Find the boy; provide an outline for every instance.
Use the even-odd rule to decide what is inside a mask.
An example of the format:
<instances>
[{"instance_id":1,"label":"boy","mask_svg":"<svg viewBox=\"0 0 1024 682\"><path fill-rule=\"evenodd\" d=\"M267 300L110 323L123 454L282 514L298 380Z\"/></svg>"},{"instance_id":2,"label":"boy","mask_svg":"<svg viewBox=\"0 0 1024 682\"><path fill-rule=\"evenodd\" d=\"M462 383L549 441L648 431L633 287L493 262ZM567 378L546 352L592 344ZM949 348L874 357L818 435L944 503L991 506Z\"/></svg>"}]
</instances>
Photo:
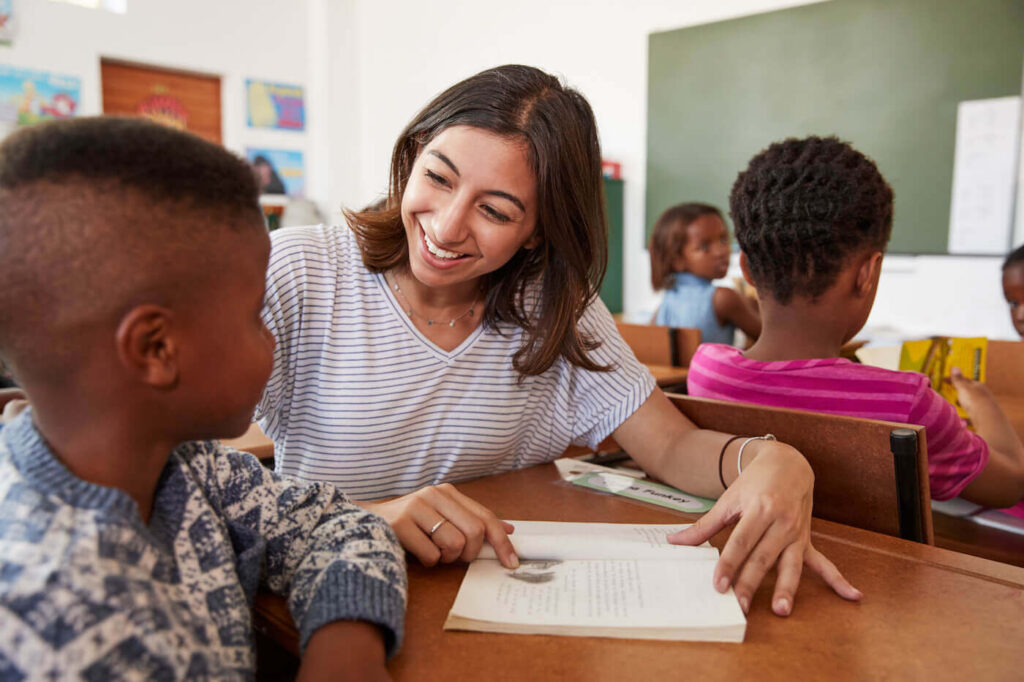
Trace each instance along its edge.
<instances>
[{"instance_id":1,"label":"boy","mask_svg":"<svg viewBox=\"0 0 1024 682\"><path fill-rule=\"evenodd\" d=\"M246 429L270 371L274 341L260 319L269 246L251 171L243 161L197 137L138 119L88 118L49 123L18 131L0 146L0 354L30 398L31 407L0 431L0 677L203 679L252 678L254 663L250 605L258 586L287 596L305 653L301 673L384 678L384 660L400 643L406 590L403 555L389 526L327 485L302 486L274 476L251 457L203 439L238 436Z\"/></svg>"},{"instance_id":2,"label":"boy","mask_svg":"<svg viewBox=\"0 0 1024 682\"><path fill-rule=\"evenodd\" d=\"M953 407L932 390L925 375L869 367L840 358L840 348L864 326L876 294L883 254L892 229L893 193L873 162L836 138L809 138L775 143L754 157L733 185L730 202L744 275L759 291L763 323L762 335L747 352L712 344L701 346L691 362L687 384L692 395L924 425L926 432L932 498L942 500L959 495L984 506L1005 507L1016 503L1024 493L1024 446L985 386L957 375L952 378L962 404L977 428L977 435L964 426Z\"/></svg>"}]
</instances>

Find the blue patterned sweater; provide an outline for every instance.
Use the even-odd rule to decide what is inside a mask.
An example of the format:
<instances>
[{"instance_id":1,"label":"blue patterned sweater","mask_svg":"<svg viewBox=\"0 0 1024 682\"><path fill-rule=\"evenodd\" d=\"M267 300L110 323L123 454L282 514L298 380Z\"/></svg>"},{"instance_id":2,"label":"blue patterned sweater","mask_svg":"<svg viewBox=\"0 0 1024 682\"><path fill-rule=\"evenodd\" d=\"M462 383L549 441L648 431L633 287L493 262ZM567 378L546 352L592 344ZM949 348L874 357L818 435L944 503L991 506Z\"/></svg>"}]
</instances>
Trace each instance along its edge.
<instances>
[{"instance_id":1,"label":"blue patterned sweater","mask_svg":"<svg viewBox=\"0 0 1024 682\"><path fill-rule=\"evenodd\" d=\"M0 680L43 679L117 680L249 679L255 670L250 606L258 587L286 597L304 647L315 629L337 619L372 621L383 630L389 656L400 644L407 587L403 552L387 522L350 502L342 493L325 484L301 485L268 472L255 458L213 442L185 443L174 450L160 478L149 525L143 523L133 499L123 491L86 482L71 474L48 448L26 411L0 432Z\"/></svg>"}]
</instances>

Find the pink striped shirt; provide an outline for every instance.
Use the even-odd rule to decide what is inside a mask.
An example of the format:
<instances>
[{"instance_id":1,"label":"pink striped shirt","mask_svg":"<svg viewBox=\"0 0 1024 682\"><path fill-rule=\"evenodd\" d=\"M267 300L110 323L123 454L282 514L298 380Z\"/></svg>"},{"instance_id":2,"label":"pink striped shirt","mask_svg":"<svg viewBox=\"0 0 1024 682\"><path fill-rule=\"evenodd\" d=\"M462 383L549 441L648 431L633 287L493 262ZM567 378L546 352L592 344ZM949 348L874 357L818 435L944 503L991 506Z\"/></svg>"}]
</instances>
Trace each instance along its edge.
<instances>
[{"instance_id":1,"label":"pink striped shirt","mask_svg":"<svg viewBox=\"0 0 1024 682\"><path fill-rule=\"evenodd\" d=\"M747 359L734 347L717 344L702 344L691 361L687 380L688 392L694 396L921 425L926 429L931 497L942 501L956 496L982 471L988 460L988 446L982 438L968 430L952 406L931 389L928 378L916 372L896 371L863 365L841 358L764 362Z\"/></svg>"}]
</instances>

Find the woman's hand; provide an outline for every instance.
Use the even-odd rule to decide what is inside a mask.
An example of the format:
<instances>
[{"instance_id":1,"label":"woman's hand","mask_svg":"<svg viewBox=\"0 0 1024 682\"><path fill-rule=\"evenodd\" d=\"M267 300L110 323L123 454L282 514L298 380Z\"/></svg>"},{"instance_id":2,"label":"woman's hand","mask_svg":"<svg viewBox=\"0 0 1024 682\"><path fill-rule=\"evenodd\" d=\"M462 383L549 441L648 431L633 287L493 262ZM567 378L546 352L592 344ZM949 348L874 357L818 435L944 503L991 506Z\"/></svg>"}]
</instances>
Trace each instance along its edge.
<instances>
[{"instance_id":1,"label":"woman's hand","mask_svg":"<svg viewBox=\"0 0 1024 682\"><path fill-rule=\"evenodd\" d=\"M819 574L839 596L849 600L859 600L863 595L843 577L834 564L812 546L810 539L810 524L814 475L809 465L799 452L784 443L760 441L759 453L722 495L713 508L689 528L669 536L668 541L674 544L696 545L705 541L727 525L738 522L723 550L714 574L715 586L722 593L732 585L744 612L748 611L752 597L768 570L777 563L778 575L772 600L772 609L779 616L791 614L804 563Z\"/></svg>"},{"instance_id":2,"label":"woman's hand","mask_svg":"<svg viewBox=\"0 0 1024 682\"><path fill-rule=\"evenodd\" d=\"M421 489L413 493L387 501L359 503L365 508L383 517L392 526L404 548L415 555L425 566L435 566L438 562L448 563L458 560L471 561L478 555L485 540L491 544L502 564L508 568L516 568L520 564L508 535L515 529L512 525L499 519L493 512L460 492L448 483Z\"/></svg>"}]
</instances>

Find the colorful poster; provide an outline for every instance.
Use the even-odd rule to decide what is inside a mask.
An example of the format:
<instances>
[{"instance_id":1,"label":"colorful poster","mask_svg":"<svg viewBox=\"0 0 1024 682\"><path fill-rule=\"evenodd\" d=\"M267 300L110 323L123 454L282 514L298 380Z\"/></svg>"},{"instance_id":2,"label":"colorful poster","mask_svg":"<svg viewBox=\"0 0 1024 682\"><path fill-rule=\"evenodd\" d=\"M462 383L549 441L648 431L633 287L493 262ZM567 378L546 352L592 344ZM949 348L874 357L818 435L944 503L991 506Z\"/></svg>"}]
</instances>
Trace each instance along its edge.
<instances>
[{"instance_id":1,"label":"colorful poster","mask_svg":"<svg viewBox=\"0 0 1024 682\"><path fill-rule=\"evenodd\" d=\"M77 77L0 65L0 132L6 131L16 126L33 124L43 120L73 116L78 108L81 80Z\"/></svg>"},{"instance_id":2,"label":"colorful poster","mask_svg":"<svg viewBox=\"0 0 1024 682\"><path fill-rule=\"evenodd\" d=\"M248 122L249 127L271 128L300 131L304 130L304 105L303 90L301 86L272 83L247 79L246 83Z\"/></svg>"},{"instance_id":3,"label":"colorful poster","mask_svg":"<svg viewBox=\"0 0 1024 682\"><path fill-rule=\"evenodd\" d=\"M305 189L303 152L295 150L288 150L257 148L246 148L246 157L253 166L259 180L261 194L284 194L294 197L304 196Z\"/></svg>"},{"instance_id":4,"label":"colorful poster","mask_svg":"<svg viewBox=\"0 0 1024 682\"><path fill-rule=\"evenodd\" d=\"M0 0L0 42L9 42L13 41L15 33L15 28L13 4L13 0Z\"/></svg>"}]
</instances>

